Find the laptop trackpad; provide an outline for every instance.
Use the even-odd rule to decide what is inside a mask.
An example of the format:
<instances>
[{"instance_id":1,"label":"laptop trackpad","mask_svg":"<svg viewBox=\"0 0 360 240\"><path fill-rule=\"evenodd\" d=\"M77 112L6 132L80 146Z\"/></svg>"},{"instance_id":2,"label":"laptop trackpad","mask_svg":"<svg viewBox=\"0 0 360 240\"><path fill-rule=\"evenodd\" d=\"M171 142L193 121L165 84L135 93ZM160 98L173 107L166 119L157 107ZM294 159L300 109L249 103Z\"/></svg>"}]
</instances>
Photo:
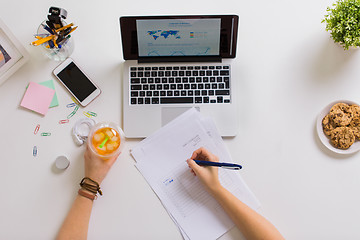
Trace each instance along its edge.
<instances>
[{"instance_id":1,"label":"laptop trackpad","mask_svg":"<svg viewBox=\"0 0 360 240\"><path fill-rule=\"evenodd\" d=\"M183 113L190 109L190 107L163 107L161 111L161 114L162 126L166 125L168 123ZM197 108L198 111L201 109Z\"/></svg>"}]
</instances>

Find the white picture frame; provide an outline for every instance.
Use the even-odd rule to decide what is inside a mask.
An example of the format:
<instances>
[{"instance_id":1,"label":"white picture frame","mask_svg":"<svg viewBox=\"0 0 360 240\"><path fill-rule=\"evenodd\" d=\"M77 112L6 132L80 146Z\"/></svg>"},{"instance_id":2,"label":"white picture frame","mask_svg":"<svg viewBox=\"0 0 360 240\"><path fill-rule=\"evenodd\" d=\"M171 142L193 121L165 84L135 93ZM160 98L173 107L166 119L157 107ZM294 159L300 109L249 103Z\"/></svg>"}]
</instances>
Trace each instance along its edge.
<instances>
[{"instance_id":1,"label":"white picture frame","mask_svg":"<svg viewBox=\"0 0 360 240\"><path fill-rule=\"evenodd\" d=\"M22 44L19 42L10 30L0 18L0 86L15 72L28 61L30 57L29 54Z\"/></svg>"}]
</instances>

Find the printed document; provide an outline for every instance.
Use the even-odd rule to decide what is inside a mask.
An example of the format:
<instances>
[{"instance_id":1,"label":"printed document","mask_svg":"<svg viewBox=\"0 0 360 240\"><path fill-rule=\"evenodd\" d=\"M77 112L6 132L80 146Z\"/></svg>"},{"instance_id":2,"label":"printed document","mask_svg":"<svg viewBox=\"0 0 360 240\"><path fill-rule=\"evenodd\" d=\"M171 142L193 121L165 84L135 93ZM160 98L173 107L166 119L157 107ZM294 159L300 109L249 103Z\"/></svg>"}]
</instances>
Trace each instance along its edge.
<instances>
[{"instance_id":1,"label":"printed document","mask_svg":"<svg viewBox=\"0 0 360 240\"><path fill-rule=\"evenodd\" d=\"M132 150L132 154L136 161L136 166L157 195L173 220L180 230L184 239L206 240L218 238L232 228L234 224L221 207L212 196L208 194L198 178L192 174L186 162L191 156L194 151L200 147L204 147L219 157L220 162L234 162L229 154L223 141L216 128L215 124L211 119L202 117L196 109L192 108L141 142ZM241 177L239 171L219 168L219 176L221 184L242 201L250 207L257 211L260 207L260 204Z\"/></svg>"}]
</instances>

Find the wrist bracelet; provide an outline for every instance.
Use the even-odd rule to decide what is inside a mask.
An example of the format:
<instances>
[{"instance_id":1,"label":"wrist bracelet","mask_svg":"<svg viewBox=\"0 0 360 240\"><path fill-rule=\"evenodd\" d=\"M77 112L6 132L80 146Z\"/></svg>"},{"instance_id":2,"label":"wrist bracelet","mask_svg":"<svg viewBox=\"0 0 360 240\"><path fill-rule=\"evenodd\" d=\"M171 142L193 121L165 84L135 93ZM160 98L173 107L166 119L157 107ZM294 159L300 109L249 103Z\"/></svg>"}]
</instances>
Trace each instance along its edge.
<instances>
[{"instance_id":1,"label":"wrist bracelet","mask_svg":"<svg viewBox=\"0 0 360 240\"><path fill-rule=\"evenodd\" d=\"M88 191L92 193L96 196L98 192L101 196L102 194L102 192L98 183L90 178L86 177L82 179L80 183L81 188Z\"/></svg>"},{"instance_id":2,"label":"wrist bracelet","mask_svg":"<svg viewBox=\"0 0 360 240\"><path fill-rule=\"evenodd\" d=\"M79 189L78 192L79 195L89 199L93 201L93 200L98 198L96 197L98 196L90 194L86 192L81 189Z\"/></svg>"}]
</instances>

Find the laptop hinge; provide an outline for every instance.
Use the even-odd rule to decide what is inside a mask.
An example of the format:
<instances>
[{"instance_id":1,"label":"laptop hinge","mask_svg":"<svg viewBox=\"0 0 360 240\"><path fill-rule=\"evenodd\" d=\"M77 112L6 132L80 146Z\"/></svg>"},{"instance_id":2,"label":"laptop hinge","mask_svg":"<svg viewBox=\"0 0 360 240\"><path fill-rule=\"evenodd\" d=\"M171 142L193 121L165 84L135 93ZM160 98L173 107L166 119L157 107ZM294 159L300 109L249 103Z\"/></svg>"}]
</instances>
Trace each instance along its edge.
<instances>
[{"instance_id":1,"label":"laptop hinge","mask_svg":"<svg viewBox=\"0 0 360 240\"><path fill-rule=\"evenodd\" d=\"M194 56L189 57L183 56L185 57L139 57L138 59L138 63L154 63L173 62L222 62L222 58L219 56Z\"/></svg>"}]
</instances>

